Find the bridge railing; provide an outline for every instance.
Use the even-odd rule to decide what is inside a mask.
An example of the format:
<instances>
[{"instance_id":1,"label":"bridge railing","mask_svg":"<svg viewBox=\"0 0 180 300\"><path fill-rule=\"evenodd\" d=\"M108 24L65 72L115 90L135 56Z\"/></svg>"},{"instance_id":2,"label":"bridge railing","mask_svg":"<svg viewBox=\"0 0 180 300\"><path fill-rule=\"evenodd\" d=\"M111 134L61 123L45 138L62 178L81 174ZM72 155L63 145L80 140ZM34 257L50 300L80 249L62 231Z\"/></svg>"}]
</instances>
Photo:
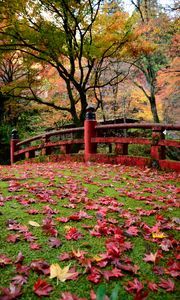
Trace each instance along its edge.
<instances>
[{"instance_id":1,"label":"bridge railing","mask_svg":"<svg viewBox=\"0 0 180 300\"><path fill-rule=\"evenodd\" d=\"M39 155L50 155L55 148L60 155L65 155L70 157L77 145L76 150L81 149L81 155L84 161L93 161L113 163L120 163L128 165L149 166L159 167L163 169L170 169L180 171L180 161L176 160L170 160L167 155L167 149L172 147L176 149L180 149L180 125L152 123L132 123L99 125L96 121L94 111L88 110L86 116L84 127L63 129L42 134L20 142L16 131L13 132L11 142L11 164L22 159L29 159ZM149 151L149 157L143 157L136 153L133 156L129 155L129 149L132 144L139 145L148 145ZM146 133L145 136L134 136L131 134L134 129L142 130ZM168 133L171 132L178 132L176 140L167 139ZM105 145L109 147L110 153L101 150L101 145Z\"/></svg>"},{"instance_id":2,"label":"bridge railing","mask_svg":"<svg viewBox=\"0 0 180 300\"><path fill-rule=\"evenodd\" d=\"M45 133L41 135L38 135L20 142L17 132L12 132L11 145L11 164L19 160L33 158L39 155L50 155L54 149L59 149L59 153L63 154L67 154L71 152L72 145L80 144L84 144L83 134L84 130L84 127L64 129Z\"/></svg>"}]
</instances>

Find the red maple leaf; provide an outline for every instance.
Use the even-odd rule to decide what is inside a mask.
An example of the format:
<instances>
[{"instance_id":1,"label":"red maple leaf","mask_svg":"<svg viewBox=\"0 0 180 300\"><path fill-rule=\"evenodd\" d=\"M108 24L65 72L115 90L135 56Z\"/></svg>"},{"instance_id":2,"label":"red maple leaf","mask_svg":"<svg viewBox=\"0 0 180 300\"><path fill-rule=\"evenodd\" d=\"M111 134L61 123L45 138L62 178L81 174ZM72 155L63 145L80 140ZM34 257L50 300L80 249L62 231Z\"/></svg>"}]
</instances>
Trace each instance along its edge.
<instances>
[{"instance_id":1,"label":"red maple leaf","mask_svg":"<svg viewBox=\"0 0 180 300\"><path fill-rule=\"evenodd\" d=\"M53 210L50 206L46 205L48 206L44 206L43 209L43 214L49 215L56 214L59 212L57 210Z\"/></svg>"},{"instance_id":2,"label":"red maple leaf","mask_svg":"<svg viewBox=\"0 0 180 300\"><path fill-rule=\"evenodd\" d=\"M123 270L128 272L132 272L133 274L137 274L138 270L139 270L139 266L135 265L132 265L128 263L124 264L120 263L118 264L118 268L119 268Z\"/></svg>"},{"instance_id":3,"label":"red maple leaf","mask_svg":"<svg viewBox=\"0 0 180 300\"><path fill-rule=\"evenodd\" d=\"M7 288L2 288L1 291L0 299L5 300L11 300L16 299L21 296L22 292L21 285L19 286L15 285L12 283L9 284L11 285Z\"/></svg>"},{"instance_id":4,"label":"red maple leaf","mask_svg":"<svg viewBox=\"0 0 180 300\"><path fill-rule=\"evenodd\" d=\"M91 268L91 272L88 276L87 279L92 282L95 283L99 283L101 278L101 274L102 274L100 270L94 267Z\"/></svg>"},{"instance_id":5,"label":"red maple leaf","mask_svg":"<svg viewBox=\"0 0 180 300\"><path fill-rule=\"evenodd\" d=\"M135 277L133 281L128 281L128 286L124 288L130 293L139 293L144 287L144 286L139 280L138 282L138 278L137 280Z\"/></svg>"},{"instance_id":6,"label":"red maple leaf","mask_svg":"<svg viewBox=\"0 0 180 300\"><path fill-rule=\"evenodd\" d=\"M42 228L44 232L48 235L57 237L58 233L59 232L55 229L55 225L52 219L51 218L47 218L43 220Z\"/></svg>"},{"instance_id":7,"label":"red maple leaf","mask_svg":"<svg viewBox=\"0 0 180 300\"><path fill-rule=\"evenodd\" d=\"M173 281L169 279L168 280L162 279L161 280L161 281L159 285L160 287L164 289L168 292L170 292L174 291L175 287L175 285Z\"/></svg>"},{"instance_id":8,"label":"red maple leaf","mask_svg":"<svg viewBox=\"0 0 180 300\"><path fill-rule=\"evenodd\" d=\"M148 287L151 291L156 292L158 289L158 285L156 283L152 282L148 282Z\"/></svg>"},{"instance_id":9,"label":"red maple leaf","mask_svg":"<svg viewBox=\"0 0 180 300\"><path fill-rule=\"evenodd\" d=\"M177 262L173 262L171 259L169 263L168 262L168 267L165 271L167 275L168 274L172 276L173 277L178 277L180 274L180 264Z\"/></svg>"},{"instance_id":10,"label":"red maple leaf","mask_svg":"<svg viewBox=\"0 0 180 300\"><path fill-rule=\"evenodd\" d=\"M25 257L22 253L21 251L20 251L17 256L15 262L14 261L15 264L22 263Z\"/></svg>"},{"instance_id":11,"label":"red maple leaf","mask_svg":"<svg viewBox=\"0 0 180 300\"><path fill-rule=\"evenodd\" d=\"M29 242L33 242L33 241L37 240L37 238L33 236L32 232L28 231L23 233L24 240L25 240Z\"/></svg>"},{"instance_id":12,"label":"red maple leaf","mask_svg":"<svg viewBox=\"0 0 180 300\"><path fill-rule=\"evenodd\" d=\"M12 260L5 255L4 254L0 254L0 267L4 267L5 265L12 264Z\"/></svg>"},{"instance_id":13,"label":"red maple leaf","mask_svg":"<svg viewBox=\"0 0 180 300\"><path fill-rule=\"evenodd\" d=\"M71 227L73 228L70 228L65 237L67 240L72 240L70 239L75 240L82 239L83 237L83 235L78 231L76 227Z\"/></svg>"},{"instance_id":14,"label":"red maple leaf","mask_svg":"<svg viewBox=\"0 0 180 300\"><path fill-rule=\"evenodd\" d=\"M22 285L27 283L28 277L24 275L17 275L13 277L12 280L13 284L16 285Z\"/></svg>"},{"instance_id":15,"label":"red maple leaf","mask_svg":"<svg viewBox=\"0 0 180 300\"><path fill-rule=\"evenodd\" d=\"M37 260L33 260L31 263L30 267L31 269L39 274L41 274L48 275L50 272L50 268L49 264L45 261L41 259Z\"/></svg>"},{"instance_id":16,"label":"red maple leaf","mask_svg":"<svg viewBox=\"0 0 180 300\"><path fill-rule=\"evenodd\" d=\"M137 236L139 231L137 227L135 226L131 226L127 229L129 230L126 230L126 233L130 236Z\"/></svg>"},{"instance_id":17,"label":"red maple leaf","mask_svg":"<svg viewBox=\"0 0 180 300\"><path fill-rule=\"evenodd\" d=\"M31 243L30 245L30 249L33 250L37 250L41 249L41 245L40 245L37 243Z\"/></svg>"},{"instance_id":18,"label":"red maple leaf","mask_svg":"<svg viewBox=\"0 0 180 300\"><path fill-rule=\"evenodd\" d=\"M140 291L139 293L138 291L133 299L134 300L143 300L147 299L148 293L148 291Z\"/></svg>"},{"instance_id":19,"label":"red maple leaf","mask_svg":"<svg viewBox=\"0 0 180 300\"><path fill-rule=\"evenodd\" d=\"M8 235L6 239L7 242L15 243L20 239L20 235L16 234L10 234L12 235Z\"/></svg>"},{"instance_id":20,"label":"red maple leaf","mask_svg":"<svg viewBox=\"0 0 180 300\"><path fill-rule=\"evenodd\" d=\"M69 216L69 220L76 221L80 221L81 219L81 218L78 213L76 213L74 214Z\"/></svg>"},{"instance_id":21,"label":"red maple leaf","mask_svg":"<svg viewBox=\"0 0 180 300\"><path fill-rule=\"evenodd\" d=\"M87 300L87 298L80 298L75 295L74 295L69 292L65 292L61 293L61 298L58 300Z\"/></svg>"},{"instance_id":22,"label":"red maple leaf","mask_svg":"<svg viewBox=\"0 0 180 300\"><path fill-rule=\"evenodd\" d=\"M165 268L161 266L156 265L152 267L154 268L152 269L155 274L160 275L160 276L164 274L165 270Z\"/></svg>"},{"instance_id":23,"label":"red maple leaf","mask_svg":"<svg viewBox=\"0 0 180 300\"><path fill-rule=\"evenodd\" d=\"M72 257L70 253L64 253L60 255L59 254L58 259L61 261L67 261L71 259Z\"/></svg>"},{"instance_id":24,"label":"red maple leaf","mask_svg":"<svg viewBox=\"0 0 180 300\"><path fill-rule=\"evenodd\" d=\"M54 220L64 223L67 223L69 220L69 218L65 217L58 217Z\"/></svg>"},{"instance_id":25,"label":"red maple leaf","mask_svg":"<svg viewBox=\"0 0 180 300\"><path fill-rule=\"evenodd\" d=\"M168 251L171 249L168 249L173 247L173 244L171 240L169 239L163 239L162 244L161 242L160 246L163 251Z\"/></svg>"},{"instance_id":26,"label":"red maple leaf","mask_svg":"<svg viewBox=\"0 0 180 300\"><path fill-rule=\"evenodd\" d=\"M164 257L163 256L160 250L158 250L158 251L153 254L154 253L146 254L145 253L145 257L143 259L144 261L149 262L153 262L154 264L158 262L160 258Z\"/></svg>"},{"instance_id":27,"label":"red maple leaf","mask_svg":"<svg viewBox=\"0 0 180 300\"><path fill-rule=\"evenodd\" d=\"M30 267L25 265L22 265L18 263L17 265L16 263L16 272L20 274L23 274L27 276L29 275Z\"/></svg>"},{"instance_id":28,"label":"red maple leaf","mask_svg":"<svg viewBox=\"0 0 180 300\"><path fill-rule=\"evenodd\" d=\"M124 275L121 271L120 269L115 268L111 270L107 270L103 272L102 273L104 277L108 282L109 280L109 278L116 277L116 278L123 277Z\"/></svg>"},{"instance_id":29,"label":"red maple leaf","mask_svg":"<svg viewBox=\"0 0 180 300\"><path fill-rule=\"evenodd\" d=\"M46 281L39 278L39 279L34 283L33 290L35 294L41 297L42 296L49 296L49 294L53 289L53 287L48 283Z\"/></svg>"},{"instance_id":30,"label":"red maple leaf","mask_svg":"<svg viewBox=\"0 0 180 300\"><path fill-rule=\"evenodd\" d=\"M48 243L51 248L57 248L61 246L62 244L62 243L58 238L53 237L49 238L48 242L49 240L49 243Z\"/></svg>"},{"instance_id":31,"label":"red maple leaf","mask_svg":"<svg viewBox=\"0 0 180 300\"><path fill-rule=\"evenodd\" d=\"M75 267L73 267L69 269L69 272L73 274L69 276L68 275L68 280L76 280L78 277L80 273L76 271Z\"/></svg>"},{"instance_id":32,"label":"red maple leaf","mask_svg":"<svg viewBox=\"0 0 180 300\"><path fill-rule=\"evenodd\" d=\"M39 213L40 212L36 209L30 209L26 211L27 213L31 215L35 215Z\"/></svg>"}]
</instances>

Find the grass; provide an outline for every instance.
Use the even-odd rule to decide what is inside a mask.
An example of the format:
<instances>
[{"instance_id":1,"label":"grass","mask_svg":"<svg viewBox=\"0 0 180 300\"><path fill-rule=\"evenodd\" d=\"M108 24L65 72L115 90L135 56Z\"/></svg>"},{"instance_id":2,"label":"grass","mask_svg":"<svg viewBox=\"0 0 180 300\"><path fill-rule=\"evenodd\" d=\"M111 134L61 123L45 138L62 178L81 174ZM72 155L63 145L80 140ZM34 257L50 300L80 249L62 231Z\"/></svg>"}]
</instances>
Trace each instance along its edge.
<instances>
[{"instance_id":1,"label":"grass","mask_svg":"<svg viewBox=\"0 0 180 300\"><path fill-rule=\"evenodd\" d=\"M176 261L179 235L178 230L179 223L178 192L180 185L180 179L176 173L164 173L148 169L142 170L131 167L76 163L67 164L51 163L33 164L15 165L11 167L0 166L0 226L1 230L0 241L0 253L5 255L12 260L12 264L4 265L0 262L0 288L8 287L16 273L14 261L20 251L24 256L23 265L29 266L33 260L43 259L50 264L57 263L62 267L71 264L80 273L76 281L70 280L57 284L55 279L50 279L48 275L41 275L31 270L27 282L22 288L23 292L21 298L26 300L39 298L33 291L34 284L40 276L53 286L53 291L49 294L50 299L60 299L61 292L68 291L80 297L90 299L90 290L97 291L99 285L104 286L109 297L116 284L120 285L118 299L135 299L135 293L130 294L125 289L129 282L136 278L144 285L143 291L148 291L147 299L172 299L178 299L178 284L177 277L167 272L170 262ZM93 261L92 265L98 269L97 263L94 258L106 252L106 240L115 235L103 235L99 237L91 235L91 230L97 228L97 222L105 221L108 228L113 220L117 221L116 226L122 230L125 241L132 243L132 248L124 253L118 258L120 262L124 261L125 257L131 260L131 265L136 265L140 268L137 273L122 271L125 276L118 278L111 278L108 282L102 275L100 283L96 284L88 280L88 270L80 264L78 260L73 258L68 261L59 261L59 256L64 253L68 253L79 249L86 252L85 256ZM39 250L31 250L29 242L25 241L22 234L8 229L8 220L14 220L22 225L26 225L28 229L36 239L36 243L41 246ZM52 219L62 245L58 248L51 248L48 241L50 237L42 230L42 223L47 216ZM168 292L159 286L157 292L150 291L146 284L150 281L159 284L162 279L170 279L175 285L174 291ZM86 212L93 218L76 221L69 220L66 224L58 221L58 217L68 217L80 211ZM152 228L158 224L160 232L165 233L167 237L162 239L153 239L151 234L147 236L144 226ZM66 239L66 233L70 227L75 227L83 234L83 238L76 241ZM146 254L153 253L161 249L163 256L158 262L152 263L143 261ZM161 243L164 239L174 242L167 252L162 249ZM135 226L138 230L137 236L130 235L126 232L130 226ZM7 237L11 234L19 234L19 239L14 243L8 242ZM161 276L154 273L153 269L156 265L164 268L165 272ZM45 210L46 205L57 212L47 215ZM34 221L40 224L40 228L29 225L29 221ZM29 209L38 209L38 214L28 214ZM112 264L100 270L112 269ZM89 204L97 205L91 209L87 208ZM93 227L90 229L84 229L84 225ZM73 204L74 208L68 205ZM146 299L142 297L137 299Z\"/></svg>"}]
</instances>

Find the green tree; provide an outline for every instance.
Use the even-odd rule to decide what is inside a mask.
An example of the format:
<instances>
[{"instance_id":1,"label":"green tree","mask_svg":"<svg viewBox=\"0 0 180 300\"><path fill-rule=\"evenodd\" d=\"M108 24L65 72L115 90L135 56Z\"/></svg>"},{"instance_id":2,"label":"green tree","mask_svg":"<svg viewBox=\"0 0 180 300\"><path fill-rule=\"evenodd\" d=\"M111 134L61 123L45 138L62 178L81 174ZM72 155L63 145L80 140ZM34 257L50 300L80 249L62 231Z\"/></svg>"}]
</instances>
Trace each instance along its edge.
<instances>
[{"instance_id":1,"label":"green tree","mask_svg":"<svg viewBox=\"0 0 180 300\"><path fill-rule=\"evenodd\" d=\"M83 123L87 104L87 98L88 94L95 93L98 88L114 81L119 75L112 73L106 82L100 82L98 74L102 72L102 68L96 68L103 65L109 57L114 58L131 37L130 33L131 27L127 26L128 22L128 15L122 12L118 16L117 8L109 10L109 5L108 1L96 0L58 0L39 0L35 1L31 0L0 0L1 21L0 36L3 41L0 45L0 51L17 50L31 56L35 63L45 63L56 69L59 75L65 82L69 99L69 106L63 106L60 100L58 104L52 101L48 103L31 87L31 95L25 95L24 98L36 101L43 104L47 104L57 109L70 113L73 121L77 126ZM106 14L106 24L98 17ZM117 21L116 30L113 30L113 23Z\"/></svg>"}]
</instances>

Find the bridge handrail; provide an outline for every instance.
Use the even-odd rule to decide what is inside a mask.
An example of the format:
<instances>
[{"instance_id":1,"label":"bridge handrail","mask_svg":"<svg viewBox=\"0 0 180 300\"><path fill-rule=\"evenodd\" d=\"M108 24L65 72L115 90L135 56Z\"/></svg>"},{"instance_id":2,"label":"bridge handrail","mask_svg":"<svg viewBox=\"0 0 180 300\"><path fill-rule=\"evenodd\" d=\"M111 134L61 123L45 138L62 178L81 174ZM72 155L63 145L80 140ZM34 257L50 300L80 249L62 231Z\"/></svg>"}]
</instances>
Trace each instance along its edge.
<instances>
[{"instance_id":1,"label":"bridge handrail","mask_svg":"<svg viewBox=\"0 0 180 300\"><path fill-rule=\"evenodd\" d=\"M98 123L95 127L96 130L107 129L129 129L133 128L142 129L153 129L170 130L180 130L180 125L171 124L155 123L124 123L120 124L112 124L98 125Z\"/></svg>"},{"instance_id":2,"label":"bridge handrail","mask_svg":"<svg viewBox=\"0 0 180 300\"><path fill-rule=\"evenodd\" d=\"M71 133L83 131L82 132L84 131L84 127L76 127L78 128L73 128L57 130L55 131L49 132L39 135L33 137L17 143L17 147L27 144L34 141L39 140L45 139L51 137L51 136L60 135Z\"/></svg>"}]
</instances>

